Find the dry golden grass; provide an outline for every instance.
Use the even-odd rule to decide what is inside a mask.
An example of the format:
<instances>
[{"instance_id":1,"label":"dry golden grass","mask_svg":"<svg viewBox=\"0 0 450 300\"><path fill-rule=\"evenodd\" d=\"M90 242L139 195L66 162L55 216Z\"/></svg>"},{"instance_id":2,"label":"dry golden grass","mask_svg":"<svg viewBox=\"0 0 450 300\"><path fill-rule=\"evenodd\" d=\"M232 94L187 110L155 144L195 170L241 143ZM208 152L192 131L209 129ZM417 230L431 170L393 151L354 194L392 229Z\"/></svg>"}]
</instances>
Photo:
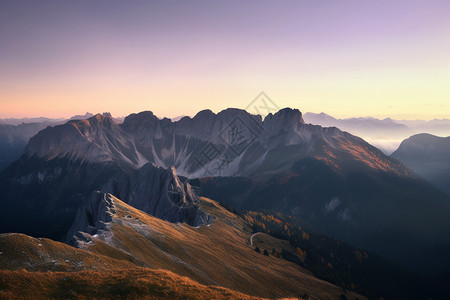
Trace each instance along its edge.
<instances>
[{"instance_id":1,"label":"dry golden grass","mask_svg":"<svg viewBox=\"0 0 450 300\"><path fill-rule=\"evenodd\" d=\"M82 245L84 249L79 249L47 239L36 239L20 234L8 234L0 235L0 274L0 298L74 298L103 298L118 297L131 298L236 299L251 299L249 295L268 298L299 297L306 294L315 299L338 299L345 293L348 299L365 298L353 293L346 293L339 287L314 277L310 272L283 259L256 253L248 242L252 231L243 220L211 200L203 198L200 203L202 209L217 217L212 225L195 228L185 224L175 224L156 218L134 208L113 197L116 212L108 232L100 232L98 236L92 237L92 242ZM254 240L279 247L288 246L286 242L263 235Z\"/></svg>"},{"instance_id":2,"label":"dry golden grass","mask_svg":"<svg viewBox=\"0 0 450 300\"><path fill-rule=\"evenodd\" d=\"M47 239L41 239L35 238L22 234L12 233L14 234L0 234L0 243L0 270L18 270L25 269L29 271L75 271L88 269L97 270L109 270L112 268L133 268L136 266L125 260L117 260L110 257L97 254L72 247L66 244Z\"/></svg>"},{"instance_id":3,"label":"dry golden grass","mask_svg":"<svg viewBox=\"0 0 450 300\"><path fill-rule=\"evenodd\" d=\"M339 299L344 292L341 288L314 277L309 271L302 269L298 266L285 260L271 256L267 257L254 251L248 240L251 233L249 226L239 217L220 206L214 201L205 198L201 198L200 207L217 218L212 225L195 228L185 224L175 224L158 219L131 207L116 198L113 198L116 212L111 229L113 236L108 243L100 236L87 248L91 251L107 256L127 260L141 266L168 270L180 275L187 276L205 285L218 285L250 295L273 298L302 296L306 293L316 299ZM348 299L363 298L363 297L348 293Z\"/></svg>"},{"instance_id":4,"label":"dry golden grass","mask_svg":"<svg viewBox=\"0 0 450 300\"><path fill-rule=\"evenodd\" d=\"M24 270L18 271L0 271L0 299L57 299L66 298L89 299L191 299L260 299L224 288L202 285L186 277L182 277L167 271L136 268L131 270L97 271L89 270L73 272L29 272Z\"/></svg>"}]
</instances>

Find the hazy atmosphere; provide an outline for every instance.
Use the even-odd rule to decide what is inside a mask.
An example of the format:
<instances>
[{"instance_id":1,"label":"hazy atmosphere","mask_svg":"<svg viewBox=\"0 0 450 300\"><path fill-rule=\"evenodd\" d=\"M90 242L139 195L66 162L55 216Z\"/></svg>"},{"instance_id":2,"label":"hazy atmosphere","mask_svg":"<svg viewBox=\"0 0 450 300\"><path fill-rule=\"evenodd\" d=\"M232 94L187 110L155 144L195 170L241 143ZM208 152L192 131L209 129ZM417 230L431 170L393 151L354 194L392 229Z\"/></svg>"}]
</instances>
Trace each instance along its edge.
<instances>
[{"instance_id":1,"label":"hazy atmosphere","mask_svg":"<svg viewBox=\"0 0 450 300\"><path fill-rule=\"evenodd\" d=\"M209 108L216 112L228 107L243 108L263 90L281 107L299 108L303 112L325 112L336 117L374 116L383 118L414 119L450 118L448 99L450 95L450 34L450 1L377 1L145 1L44 1L1 0L0 8L0 117L68 117L86 112L110 112L115 116L125 116L130 113L150 109L161 116L193 115L202 109Z\"/></svg>"}]
</instances>

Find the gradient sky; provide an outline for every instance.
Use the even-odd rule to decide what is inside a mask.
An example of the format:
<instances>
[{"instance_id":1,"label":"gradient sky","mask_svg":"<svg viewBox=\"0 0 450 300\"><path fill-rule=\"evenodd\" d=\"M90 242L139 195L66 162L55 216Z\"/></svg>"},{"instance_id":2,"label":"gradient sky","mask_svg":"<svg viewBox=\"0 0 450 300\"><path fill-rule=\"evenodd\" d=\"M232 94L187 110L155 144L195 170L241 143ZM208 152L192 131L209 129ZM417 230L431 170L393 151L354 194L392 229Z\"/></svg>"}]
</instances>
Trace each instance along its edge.
<instances>
[{"instance_id":1,"label":"gradient sky","mask_svg":"<svg viewBox=\"0 0 450 300\"><path fill-rule=\"evenodd\" d=\"M160 116L192 115L202 109L209 108L216 112L228 107L245 108L261 91L265 91L279 107L295 107L304 112L325 112L338 117L362 116L389 117L412 119L450 118L450 0L367 1L363 0L256 1L116 1L112 0L42 1L0 0L0 118L34 116L65 117L86 112L110 112L117 117L144 110L151 110Z\"/></svg>"}]
</instances>

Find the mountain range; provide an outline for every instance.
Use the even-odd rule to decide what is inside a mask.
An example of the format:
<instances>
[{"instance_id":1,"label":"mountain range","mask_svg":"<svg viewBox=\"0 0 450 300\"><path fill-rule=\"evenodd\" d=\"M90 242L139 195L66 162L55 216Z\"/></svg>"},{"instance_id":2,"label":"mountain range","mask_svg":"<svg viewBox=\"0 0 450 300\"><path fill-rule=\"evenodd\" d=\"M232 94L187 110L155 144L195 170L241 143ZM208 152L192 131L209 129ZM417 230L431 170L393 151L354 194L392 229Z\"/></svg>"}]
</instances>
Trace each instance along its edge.
<instances>
[{"instance_id":1,"label":"mountain range","mask_svg":"<svg viewBox=\"0 0 450 300\"><path fill-rule=\"evenodd\" d=\"M309 230L352 244L427 275L445 271L446 248L450 245L450 198L397 160L388 156L362 139L337 128L306 124L299 110L286 108L264 118L239 109L227 109L216 114L208 110L202 111L193 117L182 117L177 122L166 118L160 119L149 111L129 115L120 124L108 113L95 115L85 120L70 120L63 124L45 128L30 139L22 156L0 173L0 232L16 232L38 237L45 237L102 255L131 262L140 267L160 267L192 278L202 284L220 285L245 293L267 297L297 294L311 289L294 284L306 280L292 265L277 265L270 274L260 265L249 271L256 252L244 242L252 232L238 215L228 212L218 204L197 195L217 200L224 205L243 211L270 211L294 217ZM251 253L246 259L229 249L216 249L221 253L234 253L221 261L223 278L217 278L217 257L211 249L218 247L235 247L238 239L240 252ZM330 290L334 298L342 290L322 287L321 292ZM256 276L258 283L250 284L251 276ZM262 264L276 263L263 258ZM294 278L292 282L281 284L287 278ZM311 286L319 279L310 277ZM437 255L427 256L430 251Z\"/></svg>"}]
</instances>

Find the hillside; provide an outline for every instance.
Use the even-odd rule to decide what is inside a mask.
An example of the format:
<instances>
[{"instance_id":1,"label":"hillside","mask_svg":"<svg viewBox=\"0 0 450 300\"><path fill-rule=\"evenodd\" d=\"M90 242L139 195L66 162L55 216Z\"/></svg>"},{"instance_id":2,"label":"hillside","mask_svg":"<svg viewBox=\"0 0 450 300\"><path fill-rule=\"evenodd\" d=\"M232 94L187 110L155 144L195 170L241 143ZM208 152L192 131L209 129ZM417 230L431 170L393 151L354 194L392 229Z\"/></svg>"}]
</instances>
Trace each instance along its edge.
<instances>
[{"instance_id":1,"label":"hillside","mask_svg":"<svg viewBox=\"0 0 450 300\"><path fill-rule=\"evenodd\" d=\"M224 288L215 286L205 286L186 277L180 276L168 271L139 267L129 262L100 255L84 250L74 248L64 244L47 239L38 239L20 234L1 234L0 239L0 299L30 299L83 298L110 299L114 298L145 299L206 299L260 299Z\"/></svg>"},{"instance_id":2,"label":"hillside","mask_svg":"<svg viewBox=\"0 0 450 300\"><path fill-rule=\"evenodd\" d=\"M30 295L32 288L41 288L41 298L69 295L69 284L73 291L71 295L87 295L95 289L100 289L92 294L107 297L99 291L107 289L113 295L127 295L133 297L149 294L168 298L191 294L193 298L212 297L247 298L234 291L261 297L283 297L309 295L314 299L340 299L340 295L345 294L349 299L364 298L317 278L308 271L281 258L268 257L255 252L249 242L251 229L241 218L226 210L215 202L204 198L200 200L200 207L215 217L214 222L208 226L193 227L183 223L172 223L153 217L126 204L111 195L107 195L110 205L108 209L89 213L94 223L103 221L104 227L91 234L80 231L75 240L79 249L47 239L38 239L19 234L4 234L0 236L0 266L2 275L1 284L2 290L13 295ZM106 221L98 220L107 213L112 217ZM23 284L24 279L31 283L27 288ZM66 282L62 282L60 278L66 278ZM179 276L188 276L188 280ZM220 286L225 288L211 287Z\"/></svg>"},{"instance_id":3,"label":"hillside","mask_svg":"<svg viewBox=\"0 0 450 300\"><path fill-rule=\"evenodd\" d=\"M193 227L183 223L174 223L166 222L135 209L111 195L108 195L114 211L106 228L91 234L83 233L78 235L76 245L81 248L99 254L131 262L139 266L159 269L162 268L180 275L187 276L202 284L211 285L218 285L252 295L266 297L284 297L307 294L319 299L326 298L335 298L344 293L342 289L315 277L308 271L284 260L260 255L254 251L248 240L252 229L241 218L226 210L215 202L205 198L200 199L199 204L202 210L215 217L211 225ZM96 215L91 214L94 220Z\"/></svg>"},{"instance_id":4,"label":"hillside","mask_svg":"<svg viewBox=\"0 0 450 300\"><path fill-rule=\"evenodd\" d=\"M50 272L6 271L0 269L0 287L2 291L0 299L59 299L63 298L114 299L217 299L238 299L249 300L263 299L247 295L224 288L215 286L206 286L198 283L186 277L179 276L168 271L137 268L102 272L96 271L64 272Z\"/></svg>"},{"instance_id":5,"label":"hillside","mask_svg":"<svg viewBox=\"0 0 450 300\"><path fill-rule=\"evenodd\" d=\"M440 137L428 134L417 134L403 141L395 152L391 156L397 159L419 174L445 192L450 196L450 137Z\"/></svg>"}]
</instances>

